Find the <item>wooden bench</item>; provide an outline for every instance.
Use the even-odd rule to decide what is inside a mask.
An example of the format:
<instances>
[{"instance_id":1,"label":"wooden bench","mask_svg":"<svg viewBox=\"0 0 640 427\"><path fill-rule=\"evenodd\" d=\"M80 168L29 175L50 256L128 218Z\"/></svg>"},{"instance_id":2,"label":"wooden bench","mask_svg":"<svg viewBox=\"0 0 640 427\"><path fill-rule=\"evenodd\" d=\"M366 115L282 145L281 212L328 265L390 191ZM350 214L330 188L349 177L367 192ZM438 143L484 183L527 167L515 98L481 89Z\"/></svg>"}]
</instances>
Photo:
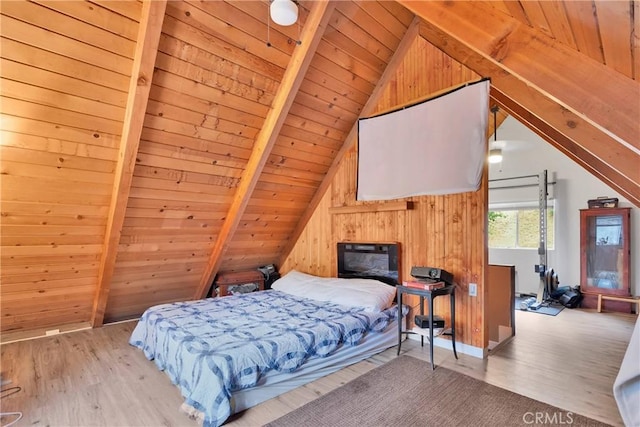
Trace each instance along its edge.
<instances>
[{"instance_id":1,"label":"wooden bench","mask_svg":"<svg viewBox=\"0 0 640 427\"><path fill-rule=\"evenodd\" d=\"M636 316L640 311L640 298L628 297L624 297L614 296L608 295L598 294L597 308L597 312L602 312L602 300L610 300L615 301L626 302L636 304L636 311L635 309Z\"/></svg>"}]
</instances>

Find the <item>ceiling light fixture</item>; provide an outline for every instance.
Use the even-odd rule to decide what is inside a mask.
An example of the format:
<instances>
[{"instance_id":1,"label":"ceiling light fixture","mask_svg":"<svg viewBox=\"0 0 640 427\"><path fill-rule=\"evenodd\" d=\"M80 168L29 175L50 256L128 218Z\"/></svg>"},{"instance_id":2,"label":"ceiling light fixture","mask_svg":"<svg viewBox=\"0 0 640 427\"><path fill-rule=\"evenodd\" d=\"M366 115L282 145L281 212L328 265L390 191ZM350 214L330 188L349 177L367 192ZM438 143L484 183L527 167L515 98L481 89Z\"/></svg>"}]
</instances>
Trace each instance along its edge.
<instances>
[{"instance_id":1,"label":"ceiling light fixture","mask_svg":"<svg viewBox=\"0 0 640 427\"><path fill-rule=\"evenodd\" d=\"M489 163L501 163L503 158L502 154L502 150L498 148L490 149L488 159ZM496 105L490 108L493 114L494 124L494 144L497 140L497 116L498 106Z\"/></svg>"},{"instance_id":2,"label":"ceiling light fixture","mask_svg":"<svg viewBox=\"0 0 640 427\"><path fill-rule=\"evenodd\" d=\"M296 3L292 0L272 0L270 7L270 16L274 23L283 26L288 26L292 25L296 23L298 18L298 7Z\"/></svg>"},{"instance_id":3,"label":"ceiling light fixture","mask_svg":"<svg viewBox=\"0 0 640 427\"><path fill-rule=\"evenodd\" d=\"M270 0L269 11L269 15L270 19L267 19L267 38L266 45L271 48L270 33L270 25L271 21L281 26L290 26L294 24L298 21L298 4L297 0ZM290 44L294 43L297 45L301 45L300 34L300 22L298 28L298 39L296 40L289 38L288 43Z\"/></svg>"},{"instance_id":4,"label":"ceiling light fixture","mask_svg":"<svg viewBox=\"0 0 640 427\"><path fill-rule=\"evenodd\" d=\"M501 162L503 158L501 149L491 149L489 153L489 158L488 156L489 163L499 163Z\"/></svg>"}]
</instances>

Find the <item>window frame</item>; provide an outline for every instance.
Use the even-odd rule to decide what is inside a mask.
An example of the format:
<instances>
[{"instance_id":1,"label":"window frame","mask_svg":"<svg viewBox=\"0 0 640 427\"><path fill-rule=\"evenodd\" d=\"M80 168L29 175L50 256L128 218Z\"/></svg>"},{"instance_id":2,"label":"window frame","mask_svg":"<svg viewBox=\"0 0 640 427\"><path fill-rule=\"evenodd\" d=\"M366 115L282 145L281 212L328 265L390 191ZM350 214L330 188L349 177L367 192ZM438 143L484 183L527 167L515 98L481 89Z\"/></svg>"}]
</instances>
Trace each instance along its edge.
<instances>
[{"instance_id":1,"label":"window frame","mask_svg":"<svg viewBox=\"0 0 640 427\"><path fill-rule=\"evenodd\" d=\"M488 212L511 211L522 211L535 210L539 211L540 207L538 202L534 201L526 201L522 202L508 202L490 203L488 207ZM538 250L538 247L526 247L518 246L520 230L518 215L516 212L515 219L515 239L513 247L496 247L490 245L489 227L487 223L487 243L488 249L511 250ZM549 199L547 202L547 215L549 215L549 210L553 210L552 222L547 220L547 237L549 234L549 229L553 227L553 244L549 246L549 242L547 238L547 250L555 250L555 232L556 224L555 224L557 213L555 199Z\"/></svg>"}]
</instances>

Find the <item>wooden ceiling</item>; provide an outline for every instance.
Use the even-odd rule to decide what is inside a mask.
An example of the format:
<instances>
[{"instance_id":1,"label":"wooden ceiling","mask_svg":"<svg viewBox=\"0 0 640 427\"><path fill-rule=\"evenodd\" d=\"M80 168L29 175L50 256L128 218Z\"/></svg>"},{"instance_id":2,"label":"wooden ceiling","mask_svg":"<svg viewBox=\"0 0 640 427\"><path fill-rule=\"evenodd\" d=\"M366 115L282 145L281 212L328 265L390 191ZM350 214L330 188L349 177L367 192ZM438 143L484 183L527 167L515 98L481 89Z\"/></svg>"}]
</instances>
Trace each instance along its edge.
<instances>
[{"instance_id":1,"label":"wooden ceiling","mask_svg":"<svg viewBox=\"0 0 640 427\"><path fill-rule=\"evenodd\" d=\"M405 52L420 36L481 76L492 78L492 100L640 207L640 40L640 12L637 1L543 1L439 2L375 1L300 2L299 26L281 27L268 23L268 1L176 1L129 2L95 1L14 1L1 3L2 145L2 331L20 331L90 321L94 324L137 316L150 305L204 296L216 272L252 268L285 258L328 187L344 153L354 144L357 118L372 113L383 90L392 81ZM445 68L424 71L445 74Z\"/></svg>"}]
</instances>

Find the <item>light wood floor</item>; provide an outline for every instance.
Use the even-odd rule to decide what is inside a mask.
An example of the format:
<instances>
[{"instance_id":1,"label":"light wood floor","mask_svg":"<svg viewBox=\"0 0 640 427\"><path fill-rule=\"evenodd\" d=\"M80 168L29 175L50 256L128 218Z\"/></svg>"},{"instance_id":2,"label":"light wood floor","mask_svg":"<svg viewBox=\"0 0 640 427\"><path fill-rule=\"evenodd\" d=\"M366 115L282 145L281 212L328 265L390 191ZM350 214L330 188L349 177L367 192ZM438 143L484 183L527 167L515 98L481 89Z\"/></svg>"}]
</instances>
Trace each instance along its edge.
<instances>
[{"instance_id":1,"label":"light wood floor","mask_svg":"<svg viewBox=\"0 0 640 427\"><path fill-rule=\"evenodd\" d=\"M25 417L16 425L65 426L197 426L196 422L188 418L178 410L182 402L178 391L163 374L137 350L126 343L135 323L129 322L96 329L7 344L1 347L2 378L13 383L2 387L19 386L23 389L18 393L2 399L2 412L22 411ZM612 386L635 322L635 316L566 309L555 317L516 311L516 337L493 352L488 359L483 360L463 355L456 361L450 351L436 348L435 354L436 364L449 368L534 399L614 425L622 425L612 393ZM332 390L395 357L395 347L376 356L252 408L230 419L229 426L260 426ZM408 341L402 345L402 353L428 361L428 347L421 348L417 341ZM10 420L2 419L2 426Z\"/></svg>"}]
</instances>

